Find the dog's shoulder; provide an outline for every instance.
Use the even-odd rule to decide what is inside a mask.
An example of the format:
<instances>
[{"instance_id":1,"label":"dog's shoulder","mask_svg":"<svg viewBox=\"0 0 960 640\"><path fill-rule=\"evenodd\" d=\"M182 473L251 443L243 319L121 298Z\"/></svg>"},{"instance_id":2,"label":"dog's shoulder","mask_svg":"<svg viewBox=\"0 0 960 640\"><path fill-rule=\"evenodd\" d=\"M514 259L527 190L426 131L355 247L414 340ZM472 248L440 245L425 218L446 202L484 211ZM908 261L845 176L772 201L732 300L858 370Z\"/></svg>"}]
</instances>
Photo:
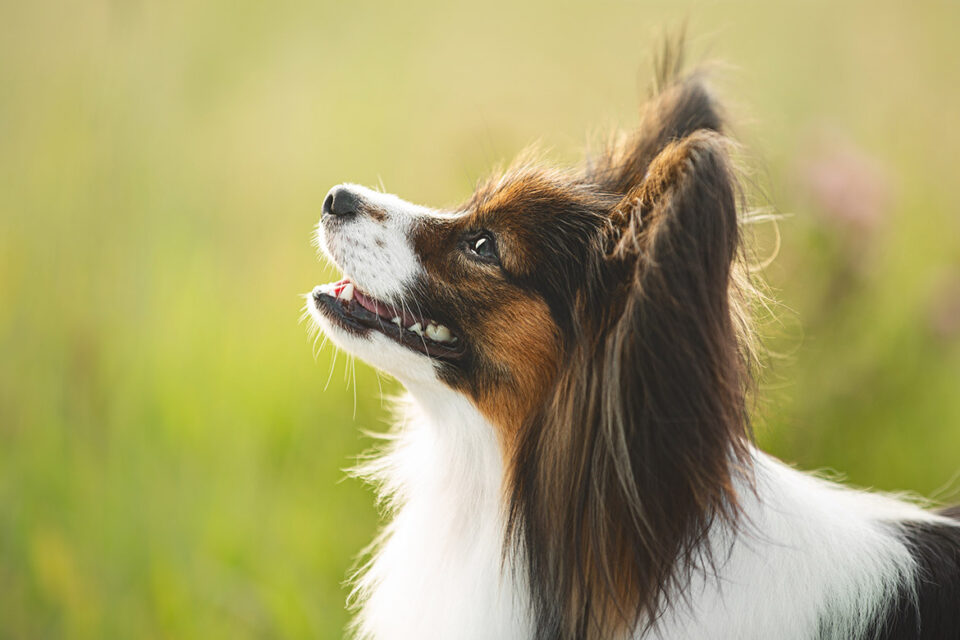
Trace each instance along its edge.
<instances>
[{"instance_id":1,"label":"dog's shoulder","mask_svg":"<svg viewBox=\"0 0 960 640\"><path fill-rule=\"evenodd\" d=\"M905 589L883 620L876 628L877 633L866 636L890 640L912 639L933 640L960 639L960 505L938 511L939 515L954 520L956 524L945 522L913 522L900 525L901 534L915 560L917 571L914 593L910 593Z\"/></svg>"}]
</instances>

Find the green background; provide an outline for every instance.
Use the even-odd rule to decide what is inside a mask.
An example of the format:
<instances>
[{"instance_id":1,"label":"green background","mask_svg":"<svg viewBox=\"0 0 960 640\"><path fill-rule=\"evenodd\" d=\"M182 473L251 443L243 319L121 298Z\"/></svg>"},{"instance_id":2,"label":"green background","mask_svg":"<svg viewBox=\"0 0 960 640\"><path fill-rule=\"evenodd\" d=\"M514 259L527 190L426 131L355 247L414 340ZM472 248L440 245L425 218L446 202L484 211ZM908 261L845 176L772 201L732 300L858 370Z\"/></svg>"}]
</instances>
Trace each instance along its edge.
<instances>
[{"instance_id":1,"label":"green background","mask_svg":"<svg viewBox=\"0 0 960 640\"><path fill-rule=\"evenodd\" d=\"M389 415L373 372L325 350L315 356L300 314L303 292L336 275L317 261L310 239L326 189L342 180L383 186L412 201L443 207L462 201L487 170L538 139L562 162L575 162L591 133L634 124L655 42L687 20L692 58L720 61L716 81L734 116L753 203L782 213L780 254L763 272L778 303L761 320L768 361L756 407L758 438L766 448L805 467L839 469L857 484L958 500L960 461L960 126L960 51L956 42L960 4L953 2L688 2L388 3L122 1L2 2L0 6L0 638L338 638L345 623L343 580L353 557L371 538L378 519L368 490L342 472L371 442L360 429L383 430ZM776 235L771 224L757 226L758 261L773 253ZM810 176L819 172L840 180L839 196ZM397 393L397 384L382 380L384 395Z\"/></svg>"}]
</instances>

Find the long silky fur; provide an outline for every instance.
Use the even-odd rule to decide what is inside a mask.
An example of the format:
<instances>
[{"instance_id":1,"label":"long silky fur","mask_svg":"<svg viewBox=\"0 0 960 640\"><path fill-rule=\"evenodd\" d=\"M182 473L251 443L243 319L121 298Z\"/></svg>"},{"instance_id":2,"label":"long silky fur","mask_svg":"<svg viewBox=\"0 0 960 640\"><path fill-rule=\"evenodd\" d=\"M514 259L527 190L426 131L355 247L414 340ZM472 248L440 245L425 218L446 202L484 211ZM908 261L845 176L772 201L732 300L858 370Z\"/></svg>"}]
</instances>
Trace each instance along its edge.
<instances>
[{"instance_id":1,"label":"long silky fur","mask_svg":"<svg viewBox=\"0 0 960 640\"><path fill-rule=\"evenodd\" d=\"M750 378L747 329L744 322L741 261L737 211L738 197L719 111L699 77L678 78L680 60L669 46L659 65L658 92L643 112L639 132L610 146L586 166L581 180L618 197L608 225L600 230L584 267L583 286L568 305L570 315L559 376L548 399L521 430L511 465L508 539L524 566L539 640L609 638L652 626L670 602L679 597L693 572L712 570L707 534L718 519L735 528L739 510L731 479L744 468L750 436L745 400Z\"/></svg>"}]
</instances>

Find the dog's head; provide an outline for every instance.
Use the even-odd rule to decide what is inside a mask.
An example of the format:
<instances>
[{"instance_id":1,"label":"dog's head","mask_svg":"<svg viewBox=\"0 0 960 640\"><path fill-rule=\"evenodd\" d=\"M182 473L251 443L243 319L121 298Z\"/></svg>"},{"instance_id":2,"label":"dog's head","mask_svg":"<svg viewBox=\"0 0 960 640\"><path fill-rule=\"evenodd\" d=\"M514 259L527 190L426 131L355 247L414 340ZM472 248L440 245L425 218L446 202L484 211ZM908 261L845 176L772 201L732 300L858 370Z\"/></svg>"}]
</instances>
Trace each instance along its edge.
<instances>
[{"instance_id":1,"label":"dog's head","mask_svg":"<svg viewBox=\"0 0 960 640\"><path fill-rule=\"evenodd\" d=\"M585 280L584 265L600 250L601 233L618 198L563 173L527 167L481 187L465 206L448 213L409 204L397 198L353 185L338 185L327 195L319 228L321 246L345 274L345 280L316 288L312 295L316 318L338 344L408 384L436 381L465 393L499 426L513 429L557 373L564 336L571 324L577 297Z\"/></svg>"},{"instance_id":2,"label":"dog's head","mask_svg":"<svg viewBox=\"0 0 960 640\"><path fill-rule=\"evenodd\" d=\"M576 170L558 172L526 161L480 187L466 204L452 211L436 211L354 185L339 185L327 195L318 232L321 245L346 276L340 282L315 288L311 299L313 315L337 344L410 385L443 384L466 395L496 428L508 458L511 533L526 552L540 629L554 629L558 638L591 624L600 633L645 614L655 615L677 562L684 562L708 521L735 508L729 464L743 454L746 437L744 398L746 375L743 326L735 274L739 242L736 193L718 111L698 78L670 82L645 108L640 131L617 142Z\"/></svg>"}]
</instances>

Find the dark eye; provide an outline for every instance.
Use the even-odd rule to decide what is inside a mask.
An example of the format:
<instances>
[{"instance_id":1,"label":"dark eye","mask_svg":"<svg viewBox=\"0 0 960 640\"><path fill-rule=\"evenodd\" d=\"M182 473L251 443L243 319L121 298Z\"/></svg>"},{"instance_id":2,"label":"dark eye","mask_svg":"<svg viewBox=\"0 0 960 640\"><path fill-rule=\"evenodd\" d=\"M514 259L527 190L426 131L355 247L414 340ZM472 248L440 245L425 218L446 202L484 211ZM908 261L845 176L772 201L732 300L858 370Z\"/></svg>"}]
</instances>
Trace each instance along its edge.
<instances>
[{"instance_id":1,"label":"dark eye","mask_svg":"<svg viewBox=\"0 0 960 640\"><path fill-rule=\"evenodd\" d=\"M484 232L468 241L467 245L471 253L482 260L495 263L500 262L495 240L489 232Z\"/></svg>"}]
</instances>

